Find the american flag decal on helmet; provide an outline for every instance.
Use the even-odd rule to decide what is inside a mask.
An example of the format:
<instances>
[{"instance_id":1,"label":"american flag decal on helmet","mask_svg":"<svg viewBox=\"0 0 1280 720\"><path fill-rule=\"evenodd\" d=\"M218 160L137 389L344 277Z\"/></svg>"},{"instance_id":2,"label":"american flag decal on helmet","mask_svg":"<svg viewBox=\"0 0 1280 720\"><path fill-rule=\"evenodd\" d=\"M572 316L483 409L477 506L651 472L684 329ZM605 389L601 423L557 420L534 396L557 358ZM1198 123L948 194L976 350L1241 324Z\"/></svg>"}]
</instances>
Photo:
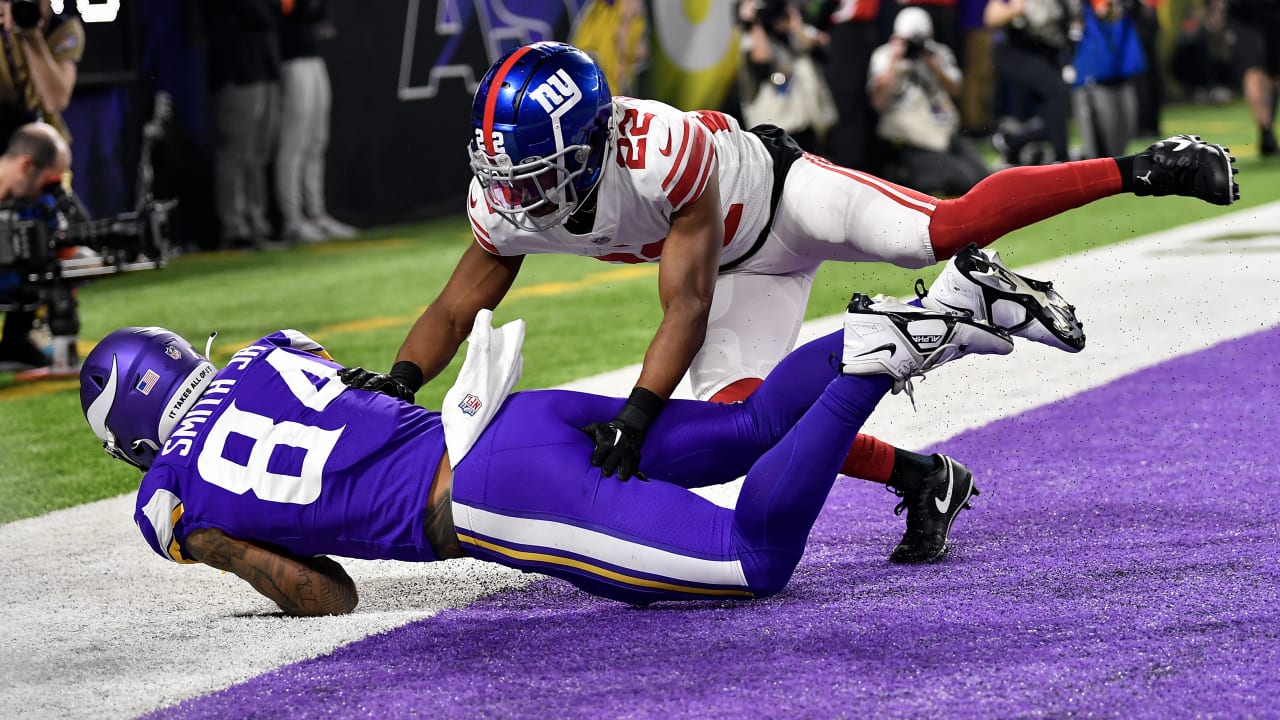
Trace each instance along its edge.
<instances>
[{"instance_id":1,"label":"american flag decal on helmet","mask_svg":"<svg viewBox=\"0 0 1280 720\"><path fill-rule=\"evenodd\" d=\"M136 385L136 389L144 395L148 395L159 379L159 375L153 370L148 369L144 374Z\"/></svg>"}]
</instances>

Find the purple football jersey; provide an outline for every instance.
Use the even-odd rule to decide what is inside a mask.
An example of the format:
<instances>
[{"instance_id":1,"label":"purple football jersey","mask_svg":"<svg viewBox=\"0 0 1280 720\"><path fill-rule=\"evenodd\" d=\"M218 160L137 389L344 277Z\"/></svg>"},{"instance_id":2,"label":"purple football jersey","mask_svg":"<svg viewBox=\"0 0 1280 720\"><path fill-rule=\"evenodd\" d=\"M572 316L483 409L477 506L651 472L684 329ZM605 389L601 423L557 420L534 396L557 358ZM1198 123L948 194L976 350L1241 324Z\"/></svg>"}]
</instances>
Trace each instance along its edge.
<instances>
[{"instance_id":1,"label":"purple football jersey","mask_svg":"<svg viewBox=\"0 0 1280 720\"><path fill-rule=\"evenodd\" d=\"M135 520L152 548L172 561L191 562L181 543L193 528L215 527L236 538L273 545L298 556L331 554L349 557L425 561L436 559L423 533L430 483L446 448L439 414L377 393L347 388L335 375L341 366L314 354L324 349L297 331L282 331L263 338L236 353L179 423L140 485Z\"/></svg>"}]
</instances>

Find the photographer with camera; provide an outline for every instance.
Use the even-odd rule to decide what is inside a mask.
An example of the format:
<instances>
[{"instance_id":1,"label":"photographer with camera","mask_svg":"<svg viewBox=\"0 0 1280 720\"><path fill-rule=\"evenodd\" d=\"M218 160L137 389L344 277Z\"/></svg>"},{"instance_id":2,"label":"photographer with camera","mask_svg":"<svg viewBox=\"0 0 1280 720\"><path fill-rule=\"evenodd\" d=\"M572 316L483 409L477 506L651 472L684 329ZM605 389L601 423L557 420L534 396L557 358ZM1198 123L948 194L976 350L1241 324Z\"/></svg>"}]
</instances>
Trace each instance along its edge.
<instances>
[{"instance_id":1,"label":"photographer with camera","mask_svg":"<svg viewBox=\"0 0 1280 720\"><path fill-rule=\"evenodd\" d=\"M39 120L49 123L69 141L69 134L60 114L70 103L77 76L77 65L84 51L85 35L83 26L78 18L61 13L52 13L50 0L0 0L0 76L0 141L7 140L21 125Z\"/></svg>"},{"instance_id":2,"label":"photographer with camera","mask_svg":"<svg viewBox=\"0 0 1280 720\"><path fill-rule=\"evenodd\" d=\"M38 200L51 184L57 184L70 165L70 150L64 138L50 124L30 123L19 128L11 134L6 152L0 158L0 202L9 203ZM49 364L49 358L31 342L29 335L34 321L34 311L22 308L21 298L22 278L20 274L0 268L0 306L13 308L6 313L0 343L0 362L30 367L43 367Z\"/></svg>"},{"instance_id":3,"label":"photographer with camera","mask_svg":"<svg viewBox=\"0 0 1280 720\"><path fill-rule=\"evenodd\" d=\"M743 0L739 5L739 19L744 32L741 46L743 60L738 71L743 120L748 127L767 123L781 127L804 149L813 152L822 152L824 136L837 120L835 101L811 54L818 49L823 39L820 33L805 22L795 4L788 0Z\"/></svg>"},{"instance_id":4,"label":"photographer with camera","mask_svg":"<svg viewBox=\"0 0 1280 720\"><path fill-rule=\"evenodd\" d=\"M924 9L907 5L895 17L892 37L872 53L867 88L872 106L881 114L876 133L891 147L883 174L885 178L922 192L945 195L962 195L990 173L979 152L959 132L959 113L954 102L962 93L962 75L951 49L934 40L931 18Z\"/></svg>"}]
</instances>

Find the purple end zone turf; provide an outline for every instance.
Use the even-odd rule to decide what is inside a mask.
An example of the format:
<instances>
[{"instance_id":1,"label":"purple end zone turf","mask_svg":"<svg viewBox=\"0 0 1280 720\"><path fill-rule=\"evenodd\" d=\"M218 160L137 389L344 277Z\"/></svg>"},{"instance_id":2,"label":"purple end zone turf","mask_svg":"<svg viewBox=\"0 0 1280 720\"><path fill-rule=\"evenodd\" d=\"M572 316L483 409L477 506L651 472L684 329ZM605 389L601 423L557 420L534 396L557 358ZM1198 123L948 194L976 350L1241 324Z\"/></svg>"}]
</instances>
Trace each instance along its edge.
<instances>
[{"instance_id":1,"label":"purple end zone turf","mask_svg":"<svg viewBox=\"0 0 1280 720\"><path fill-rule=\"evenodd\" d=\"M936 450L958 456L973 470L982 494L955 523L953 551L943 563L920 567L891 566L886 559L902 528L890 512L896 498L866 482L839 483L814 531L811 546L786 593L764 602L663 604L642 610L592 598L559 581L548 581L406 626L155 714L168 717L669 717L747 717L797 715L816 717L1274 717L1280 713L1280 437L1280 372L1280 328L1174 360L1076 397L962 434ZM996 388L975 388L974 403Z\"/></svg>"}]
</instances>

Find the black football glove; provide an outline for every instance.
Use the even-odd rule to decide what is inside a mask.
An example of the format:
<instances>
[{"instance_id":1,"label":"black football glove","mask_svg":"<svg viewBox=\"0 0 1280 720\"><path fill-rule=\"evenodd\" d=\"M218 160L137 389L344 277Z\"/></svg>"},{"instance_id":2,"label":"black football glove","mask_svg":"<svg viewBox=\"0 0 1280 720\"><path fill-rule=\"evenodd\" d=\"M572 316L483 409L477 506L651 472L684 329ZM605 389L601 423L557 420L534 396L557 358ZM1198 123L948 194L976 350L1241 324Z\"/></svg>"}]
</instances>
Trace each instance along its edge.
<instances>
[{"instance_id":1,"label":"black football glove","mask_svg":"<svg viewBox=\"0 0 1280 720\"><path fill-rule=\"evenodd\" d=\"M358 367L343 368L338 374L338 378L349 387L373 392L377 392L412 403L416 391L421 385L422 372L413 362L401 361L396 364L388 374L381 374Z\"/></svg>"},{"instance_id":2,"label":"black football glove","mask_svg":"<svg viewBox=\"0 0 1280 720\"><path fill-rule=\"evenodd\" d=\"M603 475L608 478L616 473L619 480L625 481L634 476L642 480L647 478L639 471L640 451L647 431L665 403L659 397L646 389L636 387L619 415L613 421L593 423L582 429L592 438L594 445L591 461L593 466L600 467Z\"/></svg>"},{"instance_id":3,"label":"black football glove","mask_svg":"<svg viewBox=\"0 0 1280 720\"><path fill-rule=\"evenodd\" d=\"M591 424L582 429L593 439L595 445L591 460L593 466L600 467L603 475L607 477L617 474L618 479L625 481L634 476L645 479L638 471L641 447L645 434L627 426L617 420L608 422L599 422Z\"/></svg>"}]
</instances>

